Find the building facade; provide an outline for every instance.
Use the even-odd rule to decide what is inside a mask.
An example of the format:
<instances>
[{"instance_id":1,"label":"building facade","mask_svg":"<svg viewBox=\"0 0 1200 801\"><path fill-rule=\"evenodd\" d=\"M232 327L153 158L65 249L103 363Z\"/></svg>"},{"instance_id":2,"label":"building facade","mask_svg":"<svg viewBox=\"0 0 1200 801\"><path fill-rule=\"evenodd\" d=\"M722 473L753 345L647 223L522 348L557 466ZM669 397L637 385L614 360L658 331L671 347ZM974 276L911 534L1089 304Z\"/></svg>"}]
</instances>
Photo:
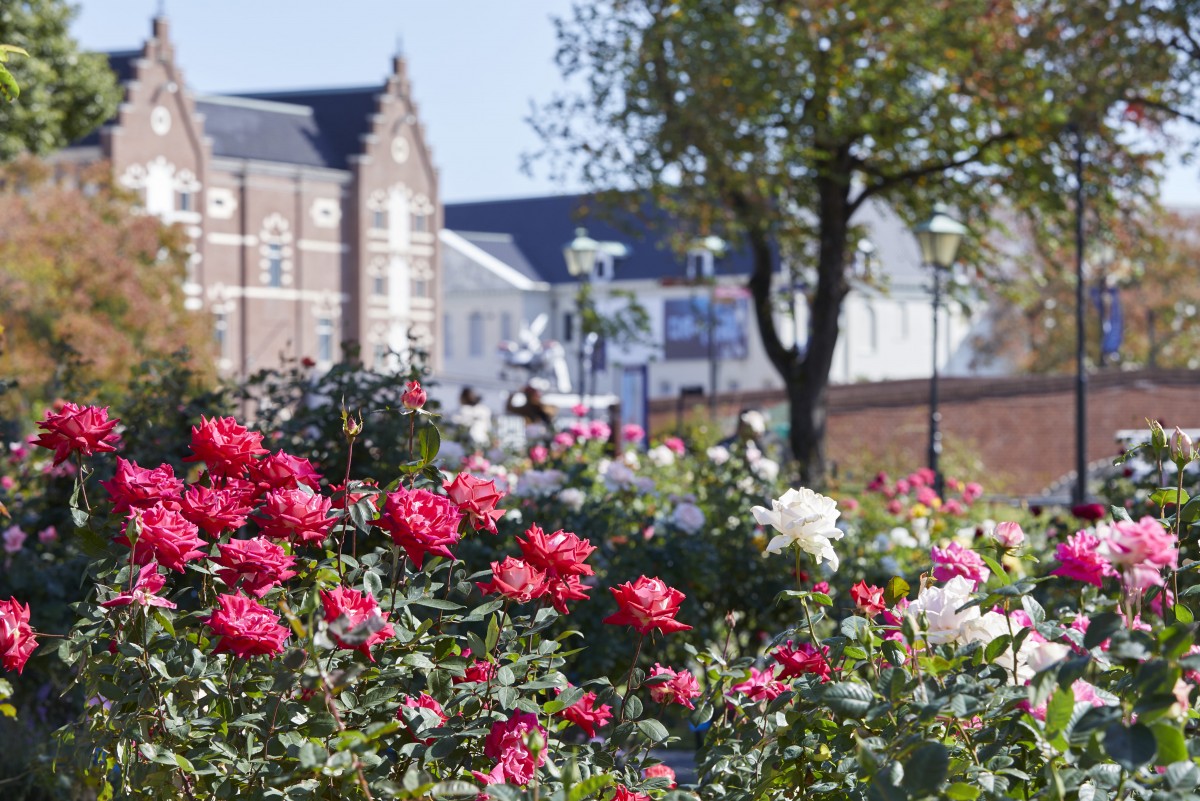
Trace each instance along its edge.
<instances>
[{"instance_id":1,"label":"building facade","mask_svg":"<svg viewBox=\"0 0 1200 801\"><path fill-rule=\"evenodd\" d=\"M343 343L357 343L366 366L388 370L416 346L427 350L436 370L439 320L441 206L436 172L401 57L394 58L390 75L378 86L213 96L193 95L177 62L166 19L158 17L142 49L107 54L126 94L116 116L97 132L60 155L65 161L109 160L119 183L140 194L143 211L183 227L189 237L191 255L185 287L188 308L212 315L218 364L222 374L235 377L291 359L312 359L320 368L336 361Z\"/></svg>"},{"instance_id":2,"label":"building facade","mask_svg":"<svg viewBox=\"0 0 1200 801\"><path fill-rule=\"evenodd\" d=\"M447 284L484 285L469 277L486 268L491 277L485 291L447 293L442 310L445 330L472 332L473 343L512 340L512 333L544 313L549 321L540 336L562 347L573 391L578 392L583 374L588 392L625 398L633 380L649 400L715 392L724 399L782 389L782 380L765 355L746 284L751 268L750 254L731 251L721 258L701 248L681 255L670 247L671 221L643 222L657 215L653 208L626 215L603 207L587 194L447 204L443 243ZM928 377L933 361L930 271L921 265L915 237L887 207L867 205L854 221L870 244L859 251L875 262L858 264L852 290L843 303L841 328L829 379L835 384ZM578 299L581 281L587 281L599 312L612 316L633 297L647 313L648 327L643 342L607 344L601 355L589 355L580 335ZM970 343L983 318L979 305L971 315L958 303L945 303L939 322L938 365L945 375L985 375L997 369L976 363ZM808 304L803 270L790 271L778 264L774 284L775 325L786 345L807 342ZM464 350L457 340L443 348L444 375L450 383L470 374L477 388L511 389L519 375L501 375L501 361L481 348ZM563 250L581 226L590 238L628 252L624 258L600 258L591 276L570 276ZM526 308L525 318L514 325L512 317ZM474 250L458 246L458 242L475 243Z\"/></svg>"}]
</instances>

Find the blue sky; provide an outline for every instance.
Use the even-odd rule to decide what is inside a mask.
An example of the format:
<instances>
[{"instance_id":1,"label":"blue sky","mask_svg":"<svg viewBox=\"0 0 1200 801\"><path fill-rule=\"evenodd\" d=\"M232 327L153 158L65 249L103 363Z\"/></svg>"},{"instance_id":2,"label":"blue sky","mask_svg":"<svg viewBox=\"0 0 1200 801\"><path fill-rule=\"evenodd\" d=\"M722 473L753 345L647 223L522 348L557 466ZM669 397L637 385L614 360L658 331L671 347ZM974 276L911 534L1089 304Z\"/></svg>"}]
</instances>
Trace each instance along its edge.
<instances>
[{"instance_id":1,"label":"blue sky","mask_svg":"<svg viewBox=\"0 0 1200 801\"><path fill-rule=\"evenodd\" d=\"M164 0L178 57L191 88L200 93L225 91L380 84L400 40L416 98L442 177L443 200L452 201L551 194L575 188L551 183L544 173L531 178L520 172L520 154L536 149L538 141L527 122L533 101L547 101L563 84L553 60L556 44L551 16L569 12L569 0L268 0ZM72 32L88 49L109 50L141 46L160 0L77 0L80 11ZM1200 205L1200 168L1172 166L1164 184L1163 198L1167 203Z\"/></svg>"}]
</instances>

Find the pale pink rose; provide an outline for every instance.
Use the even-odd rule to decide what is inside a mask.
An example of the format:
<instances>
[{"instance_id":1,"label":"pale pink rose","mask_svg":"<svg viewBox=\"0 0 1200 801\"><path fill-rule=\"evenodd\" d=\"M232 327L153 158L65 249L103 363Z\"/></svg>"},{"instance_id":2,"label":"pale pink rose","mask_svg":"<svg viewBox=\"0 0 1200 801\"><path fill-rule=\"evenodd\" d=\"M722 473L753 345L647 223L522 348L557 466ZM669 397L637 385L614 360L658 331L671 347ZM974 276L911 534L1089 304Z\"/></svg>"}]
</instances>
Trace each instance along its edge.
<instances>
[{"instance_id":1,"label":"pale pink rose","mask_svg":"<svg viewBox=\"0 0 1200 801\"><path fill-rule=\"evenodd\" d=\"M1138 521L1118 521L1109 528L1107 536L1101 544L1101 550L1114 565L1123 568L1145 563L1158 568L1177 565L1178 552L1174 538L1156 518L1145 516Z\"/></svg>"},{"instance_id":2,"label":"pale pink rose","mask_svg":"<svg viewBox=\"0 0 1200 801\"><path fill-rule=\"evenodd\" d=\"M1011 521L1006 521L998 523L992 533L993 539L1002 546L1010 549L1019 547L1024 541L1025 535L1021 527L1018 523Z\"/></svg>"},{"instance_id":3,"label":"pale pink rose","mask_svg":"<svg viewBox=\"0 0 1200 801\"><path fill-rule=\"evenodd\" d=\"M3 532L3 546L5 551L11 555L20 551L28 535L17 526L12 526Z\"/></svg>"}]
</instances>

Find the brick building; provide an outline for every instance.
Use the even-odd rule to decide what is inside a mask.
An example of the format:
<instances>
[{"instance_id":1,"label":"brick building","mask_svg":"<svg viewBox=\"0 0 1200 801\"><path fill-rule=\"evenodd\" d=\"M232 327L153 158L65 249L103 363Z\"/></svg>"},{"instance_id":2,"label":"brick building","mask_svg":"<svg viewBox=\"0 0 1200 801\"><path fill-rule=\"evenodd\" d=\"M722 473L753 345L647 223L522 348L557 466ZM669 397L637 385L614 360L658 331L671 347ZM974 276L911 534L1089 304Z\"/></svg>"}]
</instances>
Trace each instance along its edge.
<instances>
[{"instance_id":1,"label":"brick building","mask_svg":"<svg viewBox=\"0 0 1200 801\"><path fill-rule=\"evenodd\" d=\"M278 364L280 358L311 358L327 365L336 359L342 341L359 342L366 365L384 369L413 344L428 348L436 367L436 349L431 348L438 324L440 205L437 174L411 94L403 60L396 56L388 79L376 86L213 96L194 95L188 88L169 37L167 20L155 18L151 36L139 50L107 54L126 94L116 116L97 132L64 152L60 158L73 161L109 160L120 183L141 194L145 211L182 226L191 240L192 255L185 286L188 308L213 314L219 369L228 376Z\"/></svg>"}]
</instances>

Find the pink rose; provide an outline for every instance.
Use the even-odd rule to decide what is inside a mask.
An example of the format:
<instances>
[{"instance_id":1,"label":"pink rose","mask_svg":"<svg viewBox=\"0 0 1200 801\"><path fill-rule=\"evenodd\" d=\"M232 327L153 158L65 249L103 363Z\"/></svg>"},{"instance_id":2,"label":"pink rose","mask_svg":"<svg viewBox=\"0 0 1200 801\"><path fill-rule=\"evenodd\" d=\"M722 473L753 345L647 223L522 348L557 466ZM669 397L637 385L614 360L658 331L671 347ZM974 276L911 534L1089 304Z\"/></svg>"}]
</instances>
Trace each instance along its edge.
<instances>
[{"instance_id":1,"label":"pink rose","mask_svg":"<svg viewBox=\"0 0 1200 801\"><path fill-rule=\"evenodd\" d=\"M158 565L152 561L141 567L132 587L99 605L108 608L136 604L144 607L151 606L176 609L176 604L155 594L161 591L165 583L165 577L158 573Z\"/></svg>"},{"instance_id":2,"label":"pink rose","mask_svg":"<svg viewBox=\"0 0 1200 801\"><path fill-rule=\"evenodd\" d=\"M221 568L216 575L232 590L240 589L256 598L261 598L284 581L295 576L296 572L291 569L295 563L295 558L287 554L284 548L262 536L241 541L236 539L218 545L219 555L215 561Z\"/></svg>"},{"instance_id":3,"label":"pink rose","mask_svg":"<svg viewBox=\"0 0 1200 801\"><path fill-rule=\"evenodd\" d=\"M1012 549L1018 548L1024 541L1025 535L1021 527L1018 523L1011 521L1005 521L997 524L992 533L992 538L1000 545L1005 548Z\"/></svg>"},{"instance_id":4,"label":"pink rose","mask_svg":"<svg viewBox=\"0 0 1200 801\"><path fill-rule=\"evenodd\" d=\"M545 574L523 560L508 556L501 562L491 562L493 581L486 583L476 583L480 590L486 594L497 594L519 603L524 603L546 594L548 590Z\"/></svg>"},{"instance_id":5,"label":"pink rose","mask_svg":"<svg viewBox=\"0 0 1200 801\"><path fill-rule=\"evenodd\" d=\"M448 720L442 707L438 701L423 691L418 697L406 696L396 714L397 720L405 722L404 709L426 709L433 713L438 719L438 726L444 725ZM421 738L420 742L426 745L431 745L435 738Z\"/></svg>"},{"instance_id":6,"label":"pink rose","mask_svg":"<svg viewBox=\"0 0 1200 801\"><path fill-rule=\"evenodd\" d=\"M549 456L549 451L545 446L539 445L531 447L529 454L532 464L540 464L545 462Z\"/></svg>"},{"instance_id":7,"label":"pink rose","mask_svg":"<svg viewBox=\"0 0 1200 801\"><path fill-rule=\"evenodd\" d=\"M1086 531L1079 531L1057 546L1056 555L1061 565L1052 571L1051 575L1059 575L1102 587L1103 577L1116 575L1116 571L1106 558L1098 552L1100 542L1098 538Z\"/></svg>"},{"instance_id":8,"label":"pink rose","mask_svg":"<svg viewBox=\"0 0 1200 801\"><path fill-rule=\"evenodd\" d=\"M644 635L657 628L665 634L693 628L676 620L680 604L686 596L678 590L667 586L661 579L642 576L635 581L609 588L618 605L618 611L604 619L604 623L616 625L629 625Z\"/></svg>"},{"instance_id":9,"label":"pink rose","mask_svg":"<svg viewBox=\"0 0 1200 801\"><path fill-rule=\"evenodd\" d=\"M677 671L671 668L663 667L657 662L647 678L651 679L662 676L666 676L668 680L662 682L649 684L648 687L651 698L658 703L677 703L689 709L695 709L693 701L702 695L698 682L689 670L684 669Z\"/></svg>"},{"instance_id":10,"label":"pink rose","mask_svg":"<svg viewBox=\"0 0 1200 801\"><path fill-rule=\"evenodd\" d=\"M483 480L466 473L459 473L453 481L445 483L444 487L450 499L458 506L460 513L470 521L476 530L486 530L493 534L497 533L496 523L506 512L495 507L506 494L497 490L494 480Z\"/></svg>"},{"instance_id":11,"label":"pink rose","mask_svg":"<svg viewBox=\"0 0 1200 801\"><path fill-rule=\"evenodd\" d=\"M603 441L607 441L611 437L612 431L610 426L603 421L595 420L589 424L589 434L590 438Z\"/></svg>"},{"instance_id":12,"label":"pink rose","mask_svg":"<svg viewBox=\"0 0 1200 801\"><path fill-rule=\"evenodd\" d=\"M16 525L10 527L3 532L3 547L6 553L15 554L21 550L28 535Z\"/></svg>"},{"instance_id":13,"label":"pink rose","mask_svg":"<svg viewBox=\"0 0 1200 801\"><path fill-rule=\"evenodd\" d=\"M572 413L577 417L583 418L587 416L588 412L588 407L581 403L579 403L572 406Z\"/></svg>"},{"instance_id":14,"label":"pink rose","mask_svg":"<svg viewBox=\"0 0 1200 801\"><path fill-rule=\"evenodd\" d=\"M457 530L461 517L459 510L450 499L421 489L411 491L399 486L394 492L389 493L377 525L391 535L394 543L404 548L416 567L420 569L425 555L430 553L450 559L455 558L448 546L456 544L460 536Z\"/></svg>"},{"instance_id":15,"label":"pink rose","mask_svg":"<svg viewBox=\"0 0 1200 801\"><path fill-rule=\"evenodd\" d=\"M779 678L785 680L807 674L817 675L822 681L829 681L831 674L831 667L828 660L828 645L818 648L810 643L804 643L794 648L790 639L785 645L781 645L771 653L772 657L782 668Z\"/></svg>"},{"instance_id":16,"label":"pink rose","mask_svg":"<svg viewBox=\"0 0 1200 801\"><path fill-rule=\"evenodd\" d=\"M852 586L850 590L850 596L859 611L868 618L872 618L886 610L887 606L883 596L884 592L883 588L875 586L868 586L864 580Z\"/></svg>"},{"instance_id":17,"label":"pink rose","mask_svg":"<svg viewBox=\"0 0 1200 801\"><path fill-rule=\"evenodd\" d=\"M673 769L667 765L662 763L645 768L642 775L647 779L652 778L665 778L669 781L668 788L673 789L677 787L676 775Z\"/></svg>"},{"instance_id":18,"label":"pink rose","mask_svg":"<svg viewBox=\"0 0 1200 801\"><path fill-rule=\"evenodd\" d=\"M153 469L142 468L134 462L118 457L116 470L112 479L101 484L107 491L113 502L112 513L121 514L132 508L148 508L160 502L177 509L184 484L182 480L175 477L173 467L165 463Z\"/></svg>"},{"instance_id":19,"label":"pink rose","mask_svg":"<svg viewBox=\"0 0 1200 801\"><path fill-rule=\"evenodd\" d=\"M80 407L70 402L64 402L58 413L47 411L45 418L36 425L45 431L33 440L33 444L55 451L54 461L55 466L64 461L73 453L77 452L84 456L90 456L96 453L115 451L119 436L112 431L120 420L116 419L108 420L108 407Z\"/></svg>"},{"instance_id":20,"label":"pink rose","mask_svg":"<svg viewBox=\"0 0 1200 801\"><path fill-rule=\"evenodd\" d=\"M272 491L265 496L264 504L255 519L264 535L279 539L295 540L301 543L320 543L327 537L336 519L328 515L333 505L329 498L298 488Z\"/></svg>"},{"instance_id":21,"label":"pink rose","mask_svg":"<svg viewBox=\"0 0 1200 801\"><path fill-rule=\"evenodd\" d=\"M252 510L243 499L243 494L237 490L227 488L215 489L199 484L193 484L188 488L183 497L180 510L184 517L202 529L211 537L217 537L223 532L236 530L243 526Z\"/></svg>"},{"instance_id":22,"label":"pink rose","mask_svg":"<svg viewBox=\"0 0 1200 801\"><path fill-rule=\"evenodd\" d=\"M132 561L141 566L153 561L182 574L186 563L205 555L200 549L205 543L198 537L198 527L184 518L179 512L159 504L146 509L132 509L122 529L122 535L116 541L133 547ZM132 524L136 533L134 542L130 528Z\"/></svg>"},{"instance_id":23,"label":"pink rose","mask_svg":"<svg viewBox=\"0 0 1200 801\"><path fill-rule=\"evenodd\" d=\"M639 424L629 423L622 426L622 439L626 442L633 443L640 442L645 436L645 431Z\"/></svg>"},{"instance_id":24,"label":"pink rose","mask_svg":"<svg viewBox=\"0 0 1200 801\"><path fill-rule=\"evenodd\" d=\"M29 623L30 611L28 605L22 606L14 597L0 602L0 662L7 671L15 670L19 673L23 672L24 665L37 647L35 635Z\"/></svg>"},{"instance_id":25,"label":"pink rose","mask_svg":"<svg viewBox=\"0 0 1200 801\"><path fill-rule=\"evenodd\" d=\"M371 661L375 661L370 649L375 645L395 636L394 628L387 621L388 613L381 612L377 602L371 594L340 586L330 590L321 590L320 595L323 606L325 620L330 623L342 617L347 617L349 629L353 629L375 618L379 618L384 623L381 627L368 635L364 642L357 644L347 643L336 635L331 635L336 644L341 648L359 651Z\"/></svg>"},{"instance_id":26,"label":"pink rose","mask_svg":"<svg viewBox=\"0 0 1200 801\"><path fill-rule=\"evenodd\" d=\"M15 480L11 476L5 475L0 477L0 489L11 490L15 485Z\"/></svg>"},{"instance_id":27,"label":"pink rose","mask_svg":"<svg viewBox=\"0 0 1200 801\"><path fill-rule=\"evenodd\" d=\"M589 738L596 736L596 729L607 724L612 717L611 706L604 704L597 704L597 693L588 691L584 694L582 698L571 706L563 709L557 714L581 728Z\"/></svg>"},{"instance_id":28,"label":"pink rose","mask_svg":"<svg viewBox=\"0 0 1200 801\"><path fill-rule=\"evenodd\" d=\"M1177 564L1178 554L1175 539L1156 518L1145 516L1138 521L1118 521L1113 524L1101 545L1110 562L1123 569L1140 564L1147 564L1156 568L1173 567Z\"/></svg>"},{"instance_id":29,"label":"pink rose","mask_svg":"<svg viewBox=\"0 0 1200 801\"><path fill-rule=\"evenodd\" d=\"M261 445L263 437L261 433L249 431L231 417L209 419L202 416L201 425L192 429L191 455L184 458L183 462L203 462L211 475L223 477L244 475L255 457L267 454L268 450Z\"/></svg>"},{"instance_id":30,"label":"pink rose","mask_svg":"<svg viewBox=\"0 0 1200 801\"><path fill-rule=\"evenodd\" d=\"M546 731L538 722L537 716L531 713L517 711L506 721L495 721L484 743L484 755L497 761L508 783L524 786L533 780L537 769L546 761L546 748L542 748L535 758L527 744L527 735L531 732L538 732L545 743Z\"/></svg>"},{"instance_id":31,"label":"pink rose","mask_svg":"<svg viewBox=\"0 0 1200 801\"><path fill-rule=\"evenodd\" d=\"M751 701L772 701L789 688L785 683L776 679L773 668L762 670L751 666L751 674L749 679L730 688L730 693L746 695Z\"/></svg>"},{"instance_id":32,"label":"pink rose","mask_svg":"<svg viewBox=\"0 0 1200 801\"><path fill-rule=\"evenodd\" d=\"M931 557L934 563L933 575L937 580L945 582L956 576L961 576L973 582L973 590L988 580L990 572L980 556L973 551L960 545L957 541L953 541L944 549L934 546L931 550Z\"/></svg>"},{"instance_id":33,"label":"pink rose","mask_svg":"<svg viewBox=\"0 0 1200 801\"><path fill-rule=\"evenodd\" d=\"M38 535L39 542L44 545L49 545L58 540L58 533L55 526L49 526L39 532Z\"/></svg>"},{"instance_id":34,"label":"pink rose","mask_svg":"<svg viewBox=\"0 0 1200 801\"><path fill-rule=\"evenodd\" d=\"M250 462L250 478L258 485L260 491L265 493L277 489L294 489L303 484L314 491L319 491L321 477L308 459L295 456L280 451L269 455L263 459Z\"/></svg>"},{"instance_id":35,"label":"pink rose","mask_svg":"<svg viewBox=\"0 0 1200 801\"><path fill-rule=\"evenodd\" d=\"M686 446L682 439L675 437L668 437L663 440L663 445L678 455L683 455L686 451Z\"/></svg>"},{"instance_id":36,"label":"pink rose","mask_svg":"<svg viewBox=\"0 0 1200 801\"><path fill-rule=\"evenodd\" d=\"M282 652L290 635L290 630L281 624L278 615L260 604L244 596L224 594L218 596L218 607L203 621L219 639L213 653L228 652L239 658L267 655L273 656Z\"/></svg>"},{"instance_id":37,"label":"pink rose","mask_svg":"<svg viewBox=\"0 0 1200 801\"><path fill-rule=\"evenodd\" d=\"M409 381L406 385L406 390L403 394L401 400L404 407L411 411L418 410L424 407L427 401L427 394L418 381Z\"/></svg>"}]
</instances>

